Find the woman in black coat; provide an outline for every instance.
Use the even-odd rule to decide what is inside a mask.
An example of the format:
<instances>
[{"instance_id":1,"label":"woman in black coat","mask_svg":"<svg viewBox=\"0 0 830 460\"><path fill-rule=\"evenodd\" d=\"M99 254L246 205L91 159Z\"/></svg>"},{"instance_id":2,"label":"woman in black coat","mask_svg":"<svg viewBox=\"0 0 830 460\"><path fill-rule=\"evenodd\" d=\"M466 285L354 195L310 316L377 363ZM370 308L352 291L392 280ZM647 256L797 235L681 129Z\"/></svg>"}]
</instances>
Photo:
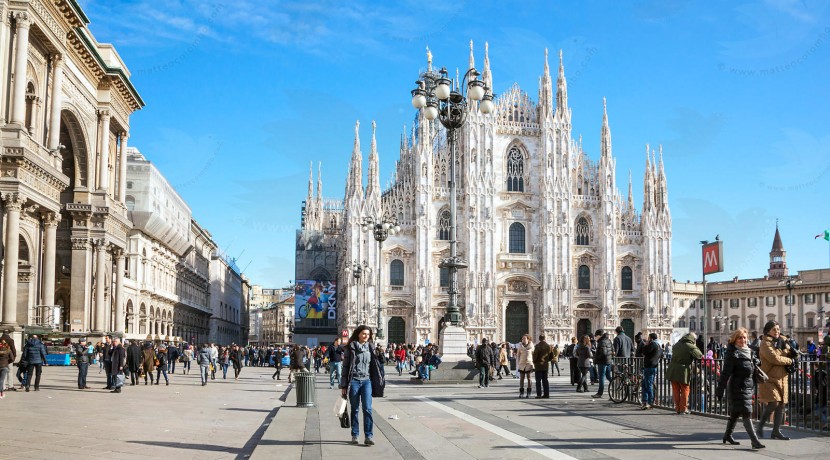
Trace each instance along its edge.
<instances>
[{"instance_id":1,"label":"woman in black coat","mask_svg":"<svg viewBox=\"0 0 830 460\"><path fill-rule=\"evenodd\" d=\"M723 399L724 391L728 389L729 411L729 418L723 440L724 444L728 442L733 445L740 444L731 436L740 416L751 441L752 448L757 449L766 447L759 442L751 418L754 390L753 369L757 364L757 358L752 350L748 346L748 330L739 327L732 335L724 356L724 362L716 392L718 400Z\"/></svg>"}]
</instances>

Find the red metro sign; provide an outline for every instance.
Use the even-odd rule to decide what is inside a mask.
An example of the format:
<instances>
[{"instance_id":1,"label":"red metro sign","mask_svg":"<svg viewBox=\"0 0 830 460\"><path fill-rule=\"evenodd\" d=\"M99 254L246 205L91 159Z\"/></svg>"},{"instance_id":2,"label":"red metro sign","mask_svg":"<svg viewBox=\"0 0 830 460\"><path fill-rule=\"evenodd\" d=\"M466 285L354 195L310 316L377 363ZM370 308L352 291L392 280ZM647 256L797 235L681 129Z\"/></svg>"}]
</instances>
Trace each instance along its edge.
<instances>
[{"instance_id":1,"label":"red metro sign","mask_svg":"<svg viewBox=\"0 0 830 460\"><path fill-rule=\"evenodd\" d=\"M722 241L717 241L703 245L702 251L703 273L705 275L721 272L724 270L723 263L723 252Z\"/></svg>"}]
</instances>

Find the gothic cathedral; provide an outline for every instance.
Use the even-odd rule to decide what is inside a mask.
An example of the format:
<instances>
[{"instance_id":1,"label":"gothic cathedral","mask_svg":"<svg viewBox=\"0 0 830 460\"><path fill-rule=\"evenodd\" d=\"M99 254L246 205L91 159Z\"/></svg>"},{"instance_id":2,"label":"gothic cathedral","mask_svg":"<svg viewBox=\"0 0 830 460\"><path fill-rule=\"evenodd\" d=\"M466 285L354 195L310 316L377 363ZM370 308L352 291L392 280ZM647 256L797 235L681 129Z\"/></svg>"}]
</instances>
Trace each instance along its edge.
<instances>
[{"instance_id":1,"label":"gothic cathedral","mask_svg":"<svg viewBox=\"0 0 830 460\"><path fill-rule=\"evenodd\" d=\"M460 305L469 342L485 338L516 343L524 333L548 335L549 341L563 343L599 328L624 327L630 335L635 331L654 332L666 339L672 328L671 222L662 157L647 147L642 210L635 210L630 176L627 199L618 190L607 110L602 117L599 160L591 160L573 134L561 51L555 90L548 66L547 52L536 103L515 84L497 99L494 114L484 115L473 107L461 134L458 152L458 249L470 267L459 272ZM321 207L317 222L331 222L338 230L338 329L351 329L360 324L377 325L377 307L380 303L386 341L395 343L437 341L447 299L448 274L438 263L449 255L449 155L445 128L417 113L412 130L403 134L394 174L385 190L380 187L379 162L374 123L368 163L368 184L364 187L358 122L342 207L331 207L338 215L329 217ZM402 230L380 244L360 226L365 217L396 218ZM486 47L482 77L490 88L494 86ZM379 303L377 267L381 267ZM363 276L353 276L358 265ZM474 63L471 43L470 66Z\"/></svg>"}]
</instances>

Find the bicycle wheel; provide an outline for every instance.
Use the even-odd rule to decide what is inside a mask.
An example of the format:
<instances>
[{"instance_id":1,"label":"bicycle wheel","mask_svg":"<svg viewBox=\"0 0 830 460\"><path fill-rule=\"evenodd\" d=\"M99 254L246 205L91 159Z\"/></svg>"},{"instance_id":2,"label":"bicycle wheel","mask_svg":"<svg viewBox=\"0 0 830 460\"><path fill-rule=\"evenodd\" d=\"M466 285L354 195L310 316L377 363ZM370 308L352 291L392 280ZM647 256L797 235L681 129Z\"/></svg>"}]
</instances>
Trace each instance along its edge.
<instances>
[{"instance_id":1,"label":"bicycle wheel","mask_svg":"<svg viewBox=\"0 0 830 460\"><path fill-rule=\"evenodd\" d=\"M642 376L633 376L631 383L631 395L633 398L633 402L640 402L641 400L640 396L642 389Z\"/></svg>"},{"instance_id":2,"label":"bicycle wheel","mask_svg":"<svg viewBox=\"0 0 830 460\"><path fill-rule=\"evenodd\" d=\"M613 402L618 404L623 402L627 400L629 393L629 387L625 379L622 375L616 375L613 379L609 384L608 393L609 393L609 397Z\"/></svg>"}]
</instances>

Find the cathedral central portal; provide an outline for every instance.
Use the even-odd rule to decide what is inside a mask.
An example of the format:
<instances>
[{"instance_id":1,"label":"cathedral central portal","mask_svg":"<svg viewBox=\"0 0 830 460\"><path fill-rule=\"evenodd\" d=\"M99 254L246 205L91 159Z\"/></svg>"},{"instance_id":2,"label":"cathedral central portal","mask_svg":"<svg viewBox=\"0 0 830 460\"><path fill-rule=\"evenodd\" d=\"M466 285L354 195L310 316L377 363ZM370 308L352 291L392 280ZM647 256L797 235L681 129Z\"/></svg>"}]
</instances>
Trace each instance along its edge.
<instances>
[{"instance_id":1,"label":"cathedral central portal","mask_svg":"<svg viewBox=\"0 0 830 460\"><path fill-rule=\"evenodd\" d=\"M522 335L530 333L529 320L529 310L526 302L522 301L512 301L508 303L506 311L505 334L505 340L509 343L515 344L521 342Z\"/></svg>"}]
</instances>

